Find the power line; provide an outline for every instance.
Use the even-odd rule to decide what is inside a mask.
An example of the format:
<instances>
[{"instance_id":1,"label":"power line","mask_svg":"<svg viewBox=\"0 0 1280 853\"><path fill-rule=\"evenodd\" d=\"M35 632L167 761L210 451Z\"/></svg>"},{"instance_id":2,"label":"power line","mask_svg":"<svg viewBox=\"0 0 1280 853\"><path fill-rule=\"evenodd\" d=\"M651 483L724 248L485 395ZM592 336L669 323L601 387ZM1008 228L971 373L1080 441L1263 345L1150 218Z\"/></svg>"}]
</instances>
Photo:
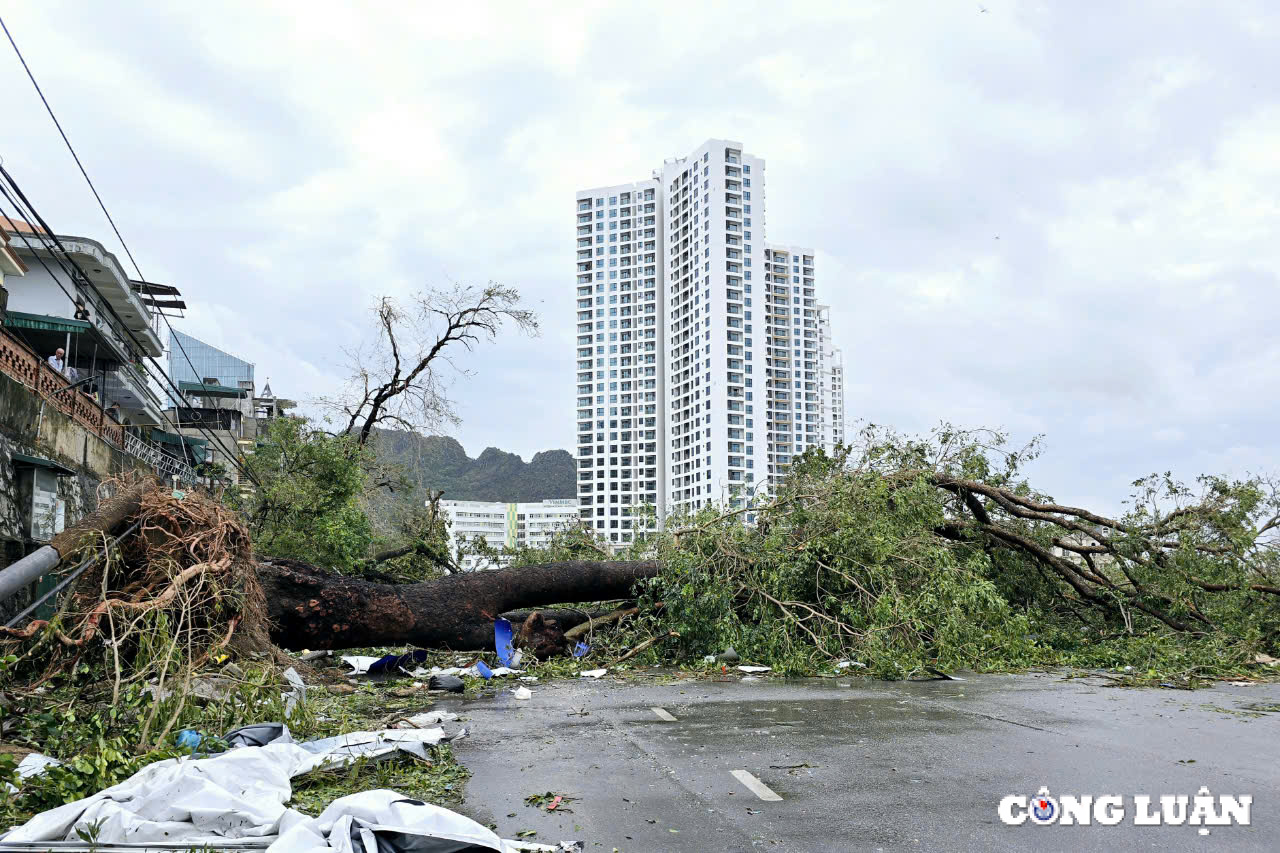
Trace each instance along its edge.
<instances>
[{"instance_id":1,"label":"power line","mask_svg":"<svg viewBox=\"0 0 1280 853\"><path fill-rule=\"evenodd\" d=\"M140 281L147 282L147 277L143 275L137 262L73 146L34 75L1 16L0 26L3 30L33 86L71 155L130 261ZM193 374L199 374L180 340L173 337L173 328L167 316L161 311L159 313L170 332L170 341L176 343Z\"/></svg>"},{"instance_id":2,"label":"power line","mask_svg":"<svg viewBox=\"0 0 1280 853\"><path fill-rule=\"evenodd\" d=\"M0 15L0 25L9 41L41 100L92 192L94 196L137 272L138 266L132 254L115 224L93 183L75 151L43 92L5 23Z\"/></svg>"},{"instance_id":3,"label":"power line","mask_svg":"<svg viewBox=\"0 0 1280 853\"><path fill-rule=\"evenodd\" d=\"M147 282L146 276L142 274L139 266L110 213L87 172L84 166L37 81L34 75L2 18L0 16L0 25L14 50L28 77L46 109L72 157L94 196L98 204L129 259L140 281ZM179 349L193 374L199 374L181 342L173 334L173 328L167 315L162 311L158 311L170 333L170 341L177 344ZM218 446L237 469L258 486L262 486L255 477L248 473L246 469L237 462L235 455L228 451L226 447L221 441L216 441ZM175 404L184 399L181 392L165 372L164 377L179 395L172 400ZM21 191L6 173L6 177L13 185L15 190L21 195ZM214 437L201 426L197 425L207 436ZM97 292L97 288L85 277L90 286ZM126 326L126 331L133 337L131 332ZM114 315L114 310L108 305ZM83 277L83 271L79 271ZM31 212L35 212L33 207ZM155 357L151 357L153 362ZM62 248L59 242L59 248Z\"/></svg>"},{"instance_id":4,"label":"power line","mask_svg":"<svg viewBox=\"0 0 1280 853\"><path fill-rule=\"evenodd\" d=\"M33 231L45 249L51 254L75 288L89 287L137 348L138 353L151 361L155 369L154 373L142 364L144 372L159 382L162 377L177 394L174 401L182 399L182 391L153 356L148 355L144 346L85 272L65 248L59 239L23 192L21 188L4 167L0 164L0 174L21 200L22 206L5 192L6 196L22 215L35 219ZM196 425L226 456L238 471L260 488L262 484L242 465L221 439L200 425ZM75 270L79 277L69 271L46 240L51 241ZM70 300L74 299L37 253L42 264ZM26 235L18 231L29 248L31 244Z\"/></svg>"},{"instance_id":5,"label":"power line","mask_svg":"<svg viewBox=\"0 0 1280 853\"><path fill-rule=\"evenodd\" d=\"M4 194L18 210L21 215L35 219L39 226L32 229L44 249L50 253L74 287L80 288L87 284L93 291L137 348L140 362L145 373L159 382L161 377L181 396L181 391L159 364L154 357L147 354L144 346L66 249L8 172L0 164L0 173L25 205L25 211L5 190ZM219 438L201 426L196 426L225 453L236 468L258 486L258 481L238 463L234 455ZM69 299L75 300L40 256L35 252L37 258L51 277ZM79 279L71 272L46 240L51 240L79 275ZM149 357L156 371L149 370L141 360L142 356ZM32 245L26 235L19 231L28 248Z\"/></svg>"},{"instance_id":6,"label":"power line","mask_svg":"<svg viewBox=\"0 0 1280 853\"><path fill-rule=\"evenodd\" d=\"M21 238L26 246L32 253L57 286L58 286L71 302L77 301L58 278L57 274L49 266L44 259L31 243L30 239L22 231L15 229L15 233ZM42 238L40 242L40 247L44 249L50 253L51 257L75 287L79 287L74 274L69 270L65 264ZM10 195L7 189L0 183L0 192L14 207L21 216L32 218L39 217L38 213L33 210L29 213L17 202ZM197 428L204 432L206 436L216 441L216 437L214 436L197 424ZM151 370L147 369L145 362L142 366L147 376L155 378ZM11 221L15 221L9 217L7 211L0 207L0 214ZM132 337L131 330L124 326L124 331ZM101 293L94 289L99 298L105 302ZM225 446L218 441L218 446L225 451ZM39 231L33 231L39 238ZM168 378L161 369L161 374ZM80 272L83 277L84 274L82 269ZM237 466L237 470L243 470ZM1 166L0 171L4 171ZM72 259L72 264L76 263ZM134 340L137 343L136 337ZM30 341L27 342L30 346ZM70 259L68 254L68 259ZM78 270L78 265L76 265ZM108 307L110 307L108 302Z\"/></svg>"}]
</instances>

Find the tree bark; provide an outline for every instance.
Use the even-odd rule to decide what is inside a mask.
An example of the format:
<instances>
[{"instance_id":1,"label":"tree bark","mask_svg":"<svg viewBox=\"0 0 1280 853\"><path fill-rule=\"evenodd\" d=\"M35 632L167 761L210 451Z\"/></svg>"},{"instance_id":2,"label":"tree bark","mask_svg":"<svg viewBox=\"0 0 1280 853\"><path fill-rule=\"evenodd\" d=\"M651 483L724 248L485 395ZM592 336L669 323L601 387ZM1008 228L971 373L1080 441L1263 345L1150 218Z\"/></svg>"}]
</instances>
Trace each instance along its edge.
<instances>
[{"instance_id":1,"label":"tree bark","mask_svg":"<svg viewBox=\"0 0 1280 853\"><path fill-rule=\"evenodd\" d=\"M130 519L139 513L144 493L155 485L151 482L143 481L124 488L120 493L103 501L94 512L79 520L76 524L53 537L50 544L64 560L87 542L99 542L102 536L121 527Z\"/></svg>"},{"instance_id":2,"label":"tree bark","mask_svg":"<svg viewBox=\"0 0 1280 853\"><path fill-rule=\"evenodd\" d=\"M566 602L615 600L630 597L634 582L657 574L659 563L646 561L583 562L573 561L453 575L416 584L384 584L332 574L298 561L272 559L259 562L258 575L267 597L272 640L281 647L292 649L335 649L404 644L455 649L470 649L492 645L493 620L506 611Z\"/></svg>"}]
</instances>

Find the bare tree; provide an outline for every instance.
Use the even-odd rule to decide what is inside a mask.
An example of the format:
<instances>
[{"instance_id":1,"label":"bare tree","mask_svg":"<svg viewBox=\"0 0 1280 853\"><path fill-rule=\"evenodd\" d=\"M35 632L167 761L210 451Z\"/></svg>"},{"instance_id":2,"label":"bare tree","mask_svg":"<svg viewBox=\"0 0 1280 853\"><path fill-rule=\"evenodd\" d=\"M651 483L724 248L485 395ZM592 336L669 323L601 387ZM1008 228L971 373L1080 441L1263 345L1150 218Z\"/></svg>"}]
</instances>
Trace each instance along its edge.
<instances>
[{"instance_id":1,"label":"bare tree","mask_svg":"<svg viewBox=\"0 0 1280 853\"><path fill-rule=\"evenodd\" d=\"M373 346L349 353L351 373L346 394L330 404L347 418L346 432L356 435L361 446L368 442L375 427L385 423L413 431L428 431L459 422L447 393L448 377L445 369L466 375L451 359L449 348L456 343L471 352L482 339L494 340L507 321L526 334L537 335L539 328L536 313L521 307L518 290L491 282L483 288L460 284L447 291L431 289L414 296L408 306L389 296L380 298L375 309L380 330Z\"/></svg>"}]
</instances>

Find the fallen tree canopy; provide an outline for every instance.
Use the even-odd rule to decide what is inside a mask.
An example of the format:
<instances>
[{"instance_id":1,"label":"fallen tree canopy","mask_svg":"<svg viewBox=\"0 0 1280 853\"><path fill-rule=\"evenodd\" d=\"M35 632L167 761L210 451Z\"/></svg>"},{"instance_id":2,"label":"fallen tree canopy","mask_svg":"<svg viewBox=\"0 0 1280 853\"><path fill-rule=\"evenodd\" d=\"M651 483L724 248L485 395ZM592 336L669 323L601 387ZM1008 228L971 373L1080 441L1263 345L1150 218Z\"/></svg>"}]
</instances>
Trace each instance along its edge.
<instances>
[{"instance_id":1,"label":"fallen tree canopy","mask_svg":"<svg viewBox=\"0 0 1280 853\"><path fill-rule=\"evenodd\" d=\"M690 661L731 645L745 657L801 673L838 657L859 660L880 677L907 677L930 666L998 669L1060 662L1103 663L1126 657L1136 666L1217 670L1276 653L1280 630L1279 497L1266 481L1204 478L1194 491L1163 476L1138 481L1127 512L1116 516L1057 503L1020 479L1019 467L1032 453L1003 451L1000 436L942 430L924 442L871 434L860 449L800 456L777 493L735 510L706 508L694 516L668 519L668 531L631 546L625 560L594 559L600 548L584 549L580 534L541 552L520 552L512 568L457 574L404 585L335 573L302 561L253 554L246 529L231 511L199 493L179 499L160 486L143 496L140 531L117 558L79 579L53 621L7 632L14 643L47 642L78 659L97 636L114 658L137 654L154 661L159 636L192 659L226 647L235 650L332 649L406 645L455 649L492 649L494 618L512 612L521 641L540 657L565 652L582 632L620 632L630 644L655 635L671 639L645 654ZM586 602L620 602L598 613L579 609ZM756 523L740 523L749 510Z\"/></svg>"},{"instance_id":2,"label":"fallen tree canopy","mask_svg":"<svg viewBox=\"0 0 1280 853\"><path fill-rule=\"evenodd\" d=\"M908 439L872 428L859 445L836 454L808 453L798 458L776 496L753 507L755 527L737 523L741 511L706 510L684 522L656 548L665 570L647 585L647 601L664 603L663 622L680 632L680 654L687 657L730 644L745 656L809 672L820 659L852 658L882 677L906 677L930 665L995 669L1069 662L1106 666L1119 659L1141 670L1216 671L1252 663L1258 654L1274 655L1280 634L1279 495L1269 480L1202 477L1192 489L1165 475L1137 480L1123 515L1061 505L1026 482L1020 468L1037 454L1035 446L1008 451L1000 434L941 428L926 439Z\"/></svg>"}]
</instances>

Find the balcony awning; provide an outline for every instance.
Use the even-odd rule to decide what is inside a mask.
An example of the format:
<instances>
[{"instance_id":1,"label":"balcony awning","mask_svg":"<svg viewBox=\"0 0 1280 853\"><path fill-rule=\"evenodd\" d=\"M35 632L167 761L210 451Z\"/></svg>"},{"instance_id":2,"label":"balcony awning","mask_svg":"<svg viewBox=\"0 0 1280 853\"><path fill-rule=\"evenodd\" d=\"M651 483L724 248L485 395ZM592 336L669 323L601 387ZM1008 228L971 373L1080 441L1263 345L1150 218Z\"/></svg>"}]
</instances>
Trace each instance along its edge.
<instances>
[{"instance_id":1,"label":"balcony awning","mask_svg":"<svg viewBox=\"0 0 1280 853\"><path fill-rule=\"evenodd\" d=\"M248 389L235 388L219 385L185 381L179 381L180 392L208 398L229 398L244 399L248 397Z\"/></svg>"},{"instance_id":2,"label":"balcony awning","mask_svg":"<svg viewBox=\"0 0 1280 853\"><path fill-rule=\"evenodd\" d=\"M47 315L41 315L15 311L7 311L5 317L5 326L41 331L52 331L61 333L80 334L90 331L92 327L89 322L78 320Z\"/></svg>"},{"instance_id":3,"label":"balcony awning","mask_svg":"<svg viewBox=\"0 0 1280 853\"><path fill-rule=\"evenodd\" d=\"M4 326L15 330L15 334L42 358L53 354L57 348L66 346L67 336L71 336L71 344L68 361L82 371L87 371L91 364L99 368L108 368L119 363L118 345L108 340L100 329L89 322L63 317L28 313L10 310L6 314Z\"/></svg>"},{"instance_id":4,"label":"balcony awning","mask_svg":"<svg viewBox=\"0 0 1280 853\"><path fill-rule=\"evenodd\" d=\"M185 445L191 448L194 457L199 461L204 461L207 457L207 440L172 433L152 428L150 435L153 441L180 446Z\"/></svg>"},{"instance_id":5,"label":"balcony awning","mask_svg":"<svg viewBox=\"0 0 1280 853\"><path fill-rule=\"evenodd\" d=\"M39 467L47 469L59 476L66 476L75 474L74 470L66 466L52 460L42 458L18 453L12 453L12 463L15 465L25 465L33 467Z\"/></svg>"},{"instance_id":6,"label":"balcony awning","mask_svg":"<svg viewBox=\"0 0 1280 853\"><path fill-rule=\"evenodd\" d=\"M207 440L167 432L161 430L153 429L151 433L152 440L173 444L186 444L198 447L203 447L207 445Z\"/></svg>"}]
</instances>

